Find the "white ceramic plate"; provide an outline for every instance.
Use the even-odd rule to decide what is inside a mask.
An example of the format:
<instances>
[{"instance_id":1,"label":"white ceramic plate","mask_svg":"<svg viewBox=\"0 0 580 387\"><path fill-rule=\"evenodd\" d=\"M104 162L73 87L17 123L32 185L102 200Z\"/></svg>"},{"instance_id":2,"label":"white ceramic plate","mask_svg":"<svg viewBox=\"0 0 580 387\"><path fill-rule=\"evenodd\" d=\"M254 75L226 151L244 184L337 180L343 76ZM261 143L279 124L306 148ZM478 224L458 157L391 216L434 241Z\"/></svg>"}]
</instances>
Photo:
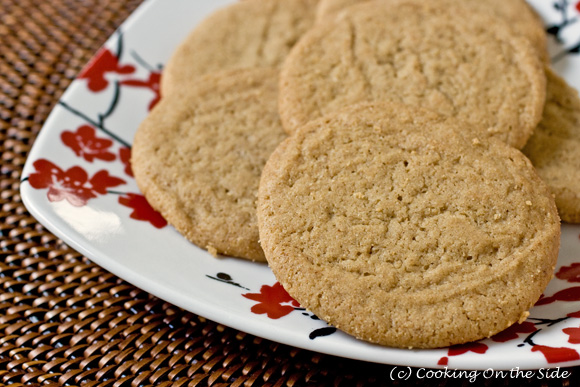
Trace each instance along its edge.
<instances>
[{"instance_id":1,"label":"white ceramic plate","mask_svg":"<svg viewBox=\"0 0 580 387\"><path fill-rule=\"evenodd\" d=\"M141 288L180 307L228 326L285 344L334 355L374 362L410 366L461 369L510 369L514 367L533 369L580 364L580 285L574 283L580 281L580 227L564 225L558 272L568 280L554 278L545 292L547 304L534 307L527 321L494 338L462 346L433 350L407 350L387 348L364 343L337 331L298 306L281 288L267 266L232 258L215 258L186 241L151 210L141 196L127 166L129 147L137 126L157 99L160 71L177 44L191 28L209 13L232 0L147 0L116 32L72 84L50 116L35 143L23 172L22 197L28 209L39 221L70 245L116 275ZM556 70L580 89L580 56L577 51L580 43L580 7L574 2L564 11L554 5L565 4L562 0L534 0L532 4L551 28L550 48Z\"/></svg>"}]
</instances>

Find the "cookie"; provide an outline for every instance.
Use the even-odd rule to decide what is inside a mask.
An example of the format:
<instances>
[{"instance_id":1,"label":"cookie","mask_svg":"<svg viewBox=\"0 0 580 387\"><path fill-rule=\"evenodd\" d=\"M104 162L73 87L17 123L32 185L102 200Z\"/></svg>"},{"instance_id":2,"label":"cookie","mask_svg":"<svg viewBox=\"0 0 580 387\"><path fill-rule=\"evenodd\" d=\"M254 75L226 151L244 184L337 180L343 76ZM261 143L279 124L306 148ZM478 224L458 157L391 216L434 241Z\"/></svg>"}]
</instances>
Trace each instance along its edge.
<instances>
[{"instance_id":1,"label":"cookie","mask_svg":"<svg viewBox=\"0 0 580 387\"><path fill-rule=\"evenodd\" d=\"M567 84L565 80L560 77L547 67L547 96L542 120L523 150L524 154L529 157L542 179L546 182L553 192L560 215L563 221L573 223L580 223L580 98L577 90Z\"/></svg>"},{"instance_id":2,"label":"cookie","mask_svg":"<svg viewBox=\"0 0 580 387\"><path fill-rule=\"evenodd\" d=\"M515 33L519 34L528 39L532 45L536 48L538 54L544 61L548 62L547 47L547 39L542 20L526 2L525 0L490 0L478 1L472 0L468 1L464 0L436 0L437 3L445 2L450 7L454 7L458 4L463 4L472 7L476 7L480 11L489 11L508 22L513 29ZM350 6L370 1L371 0L321 0L317 9L317 21L322 20L329 16L334 17L341 11ZM379 0L392 4L397 0Z\"/></svg>"},{"instance_id":3,"label":"cookie","mask_svg":"<svg viewBox=\"0 0 580 387\"><path fill-rule=\"evenodd\" d=\"M137 183L147 199L177 230L193 243L212 252L264 262L264 256L258 242L258 231L255 211L257 191L262 168L270 154L285 137L276 109L278 71L273 69L246 69L223 72L206 76L190 88L184 88L181 93L167 96L160 102L138 128L132 150L132 165Z\"/></svg>"},{"instance_id":4,"label":"cookie","mask_svg":"<svg viewBox=\"0 0 580 387\"><path fill-rule=\"evenodd\" d=\"M529 160L519 151L495 139L479 139L459 121L399 104L378 103L352 106L310 123L285 140L274 152L265 166L260 183L257 208L261 244L269 264L279 282L300 304L334 326L360 339L389 346L405 348L431 348L448 346L488 337L525 318L553 275L559 247L560 227L557 210L549 189L537 175Z\"/></svg>"},{"instance_id":5,"label":"cookie","mask_svg":"<svg viewBox=\"0 0 580 387\"><path fill-rule=\"evenodd\" d=\"M541 63L530 44L523 38L513 35L508 25L494 17L457 5L451 18L448 8L439 4L410 1L387 7L382 2L366 3L351 7L337 19L330 18L318 24L305 35L290 53L281 70L280 95L280 113L285 130L290 134L309 121L351 104L384 100L404 103L433 110L444 115L456 117L481 128L481 137L495 137L517 148L522 148L541 118L545 95L545 74Z\"/></svg>"},{"instance_id":6,"label":"cookie","mask_svg":"<svg viewBox=\"0 0 580 387\"><path fill-rule=\"evenodd\" d=\"M201 75L222 70L250 67L275 67L279 66L295 43L313 25L318 0L243 0L219 10L202 21L178 47L166 65L161 82L161 90L164 96L169 94Z\"/></svg>"}]
</instances>

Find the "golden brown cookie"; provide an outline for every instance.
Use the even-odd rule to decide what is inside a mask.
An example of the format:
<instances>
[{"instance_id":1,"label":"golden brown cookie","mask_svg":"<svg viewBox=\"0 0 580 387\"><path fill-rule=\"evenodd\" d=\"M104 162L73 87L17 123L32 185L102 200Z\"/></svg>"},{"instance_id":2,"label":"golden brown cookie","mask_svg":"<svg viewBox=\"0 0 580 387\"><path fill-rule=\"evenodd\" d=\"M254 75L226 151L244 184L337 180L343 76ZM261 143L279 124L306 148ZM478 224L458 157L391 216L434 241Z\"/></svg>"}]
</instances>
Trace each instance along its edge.
<instances>
[{"instance_id":1,"label":"golden brown cookie","mask_svg":"<svg viewBox=\"0 0 580 387\"><path fill-rule=\"evenodd\" d=\"M547 96L542 120L523 150L524 154L529 157L541 177L548 185L554 194L559 213L563 221L573 223L580 223L580 98L577 90L570 86L550 68L546 68L547 78Z\"/></svg>"},{"instance_id":2,"label":"golden brown cookie","mask_svg":"<svg viewBox=\"0 0 580 387\"><path fill-rule=\"evenodd\" d=\"M302 305L324 320L357 338L389 346L431 348L457 344L488 337L525 318L551 278L559 249L560 225L555 203L548 188L538 176L530 162L521 152L494 139L478 139L458 121L398 104L383 103L371 105L355 105L310 123L285 140L274 152L264 168L258 195L258 216L261 244L269 264L280 283Z\"/></svg>"},{"instance_id":3,"label":"golden brown cookie","mask_svg":"<svg viewBox=\"0 0 580 387\"><path fill-rule=\"evenodd\" d=\"M262 168L270 154L285 136L276 109L278 70L261 68L230 71L209 75L181 93L167 96L161 101L139 127L132 148L132 165L137 183L149 202L181 233L195 244L212 252L264 262L263 253L258 243L258 232L255 210L258 185Z\"/></svg>"},{"instance_id":4,"label":"golden brown cookie","mask_svg":"<svg viewBox=\"0 0 580 387\"><path fill-rule=\"evenodd\" d=\"M431 0L439 3L444 2L451 8L458 4L467 5L471 7L476 7L480 11L489 11L508 22L513 29L515 33L519 34L528 39L536 49L538 53L543 60L548 60L547 51L547 39L542 20L529 5L525 0ZM372 0L320 0L317 10L317 22L331 16L335 16L344 9L350 6L370 1ZM393 5L397 0L379 0Z\"/></svg>"},{"instance_id":5,"label":"golden brown cookie","mask_svg":"<svg viewBox=\"0 0 580 387\"><path fill-rule=\"evenodd\" d=\"M164 69L161 88L163 95L169 94L198 77L207 73L230 69L249 67L275 67L279 66L295 43L313 24L318 0L243 0L219 10L202 21L177 48Z\"/></svg>"},{"instance_id":6,"label":"golden brown cookie","mask_svg":"<svg viewBox=\"0 0 580 387\"><path fill-rule=\"evenodd\" d=\"M388 100L430 109L445 115L456 117L481 128L481 137L496 137L515 147L522 148L541 118L545 95L545 74L541 63L530 44L524 39L513 35L508 25L496 18L459 5L453 8L453 18L445 6L423 2L403 2L389 8L380 1L351 7L337 19L330 18L318 24L303 37L290 53L282 68L280 88L280 113L285 130L290 133L311 120L358 102Z\"/></svg>"}]
</instances>

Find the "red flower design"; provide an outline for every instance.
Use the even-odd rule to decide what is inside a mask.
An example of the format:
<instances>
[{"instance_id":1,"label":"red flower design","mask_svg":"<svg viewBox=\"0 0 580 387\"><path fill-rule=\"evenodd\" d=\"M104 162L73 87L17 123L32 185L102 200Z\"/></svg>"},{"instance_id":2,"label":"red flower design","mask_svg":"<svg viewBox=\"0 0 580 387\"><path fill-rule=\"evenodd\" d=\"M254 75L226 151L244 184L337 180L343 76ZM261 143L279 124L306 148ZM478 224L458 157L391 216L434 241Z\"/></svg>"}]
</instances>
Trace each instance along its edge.
<instances>
[{"instance_id":1,"label":"red flower design","mask_svg":"<svg viewBox=\"0 0 580 387\"><path fill-rule=\"evenodd\" d=\"M560 291L551 296L547 297L542 295L535 305L537 306L544 305L552 303L556 301L580 301L580 287L572 287Z\"/></svg>"},{"instance_id":2,"label":"red flower design","mask_svg":"<svg viewBox=\"0 0 580 387\"><path fill-rule=\"evenodd\" d=\"M561 268L560 269L556 274L556 277L560 279L565 280L569 282L580 282L580 263L574 263L570 266L565 266Z\"/></svg>"},{"instance_id":3,"label":"red flower design","mask_svg":"<svg viewBox=\"0 0 580 387\"><path fill-rule=\"evenodd\" d=\"M545 357L548 363L557 363L571 361L580 359L580 356L577 351L571 348L563 347L552 347L540 345L536 345L532 347L531 351L534 352L540 351Z\"/></svg>"},{"instance_id":4,"label":"red flower design","mask_svg":"<svg viewBox=\"0 0 580 387\"><path fill-rule=\"evenodd\" d=\"M488 346L485 344L478 342L472 342L458 345L454 345L448 348L448 356L456 356L464 354L470 351L475 353L482 354L486 353ZM446 356L440 358L437 364L443 366L447 366L450 359Z\"/></svg>"},{"instance_id":5,"label":"red flower design","mask_svg":"<svg viewBox=\"0 0 580 387\"><path fill-rule=\"evenodd\" d=\"M580 12L580 2L577 2L575 8L576 6L576 10L579 12Z\"/></svg>"},{"instance_id":6,"label":"red flower design","mask_svg":"<svg viewBox=\"0 0 580 387\"><path fill-rule=\"evenodd\" d=\"M118 201L120 204L133 209L133 211L130 215L130 218L143 221L147 221L157 228L162 228L166 226L167 222L160 213L154 210L143 195L131 193L128 193L119 197Z\"/></svg>"},{"instance_id":7,"label":"red flower design","mask_svg":"<svg viewBox=\"0 0 580 387\"><path fill-rule=\"evenodd\" d=\"M132 177L134 176L133 173L130 163L131 153L131 149L127 147L120 148L119 155L121 161L124 165L125 167L124 172L128 175Z\"/></svg>"},{"instance_id":8,"label":"red flower design","mask_svg":"<svg viewBox=\"0 0 580 387\"><path fill-rule=\"evenodd\" d=\"M154 99L149 103L148 109L151 110L159 101L161 99L160 88L161 72L151 72L147 81L130 79L121 81L120 84L129 86L138 87L142 87L147 88L153 91L155 95Z\"/></svg>"},{"instance_id":9,"label":"red flower design","mask_svg":"<svg viewBox=\"0 0 580 387\"><path fill-rule=\"evenodd\" d=\"M109 175L108 171L104 170L100 170L90 179L90 183L93 191L95 191L100 194L106 194L108 188L114 187L125 183L125 181L119 178Z\"/></svg>"},{"instance_id":10,"label":"red flower design","mask_svg":"<svg viewBox=\"0 0 580 387\"><path fill-rule=\"evenodd\" d=\"M260 290L260 293L253 293L241 294L246 298L260 302L251 308L251 311L256 314L267 314L268 317L272 319L278 319L292 312L295 307L299 307L298 302L293 299L284 289L278 281L273 286L263 285Z\"/></svg>"},{"instance_id":11,"label":"red flower design","mask_svg":"<svg viewBox=\"0 0 580 387\"><path fill-rule=\"evenodd\" d=\"M119 65L118 58L107 49L102 47L93 58L81 72L78 76L79 79L87 79L89 89L94 92L98 92L103 90L107 87L109 82L105 77L105 73L112 72L122 74L129 74L135 72L135 67L131 65Z\"/></svg>"},{"instance_id":12,"label":"red flower design","mask_svg":"<svg viewBox=\"0 0 580 387\"><path fill-rule=\"evenodd\" d=\"M568 342L574 344L580 344L580 327L575 328L573 327L569 327L571 328L566 328L561 331L569 336Z\"/></svg>"},{"instance_id":13,"label":"red flower design","mask_svg":"<svg viewBox=\"0 0 580 387\"><path fill-rule=\"evenodd\" d=\"M566 315L569 317L576 318L580 318L580 311L575 311L577 312L572 312Z\"/></svg>"},{"instance_id":14,"label":"red flower design","mask_svg":"<svg viewBox=\"0 0 580 387\"><path fill-rule=\"evenodd\" d=\"M79 207L85 205L89 199L97 197L97 194L106 194L107 188L126 183L121 179L110 176L107 171L103 170L99 171L90 180L86 171L78 166L74 166L65 171L46 159L40 159L32 163L37 172L31 174L28 179L32 187L38 189L48 189L47 198L52 202L67 200L71 205Z\"/></svg>"},{"instance_id":15,"label":"red flower design","mask_svg":"<svg viewBox=\"0 0 580 387\"><path fill-rule=\"evenodd\" d=\"M449 347L448 352L448 356L457 356L469 352L469 351L474 352L479 354L483 354L487 351L488 347L487 345L479 342L471 342L463 344L456 345Z\"/></svg>"},{"instance_id":16,"label":"red flower design","mask_svg":"<svg viewBox=\"0 0 580 387\"><path fill-rule=\"evenodd\" d=\"M113 145L113 141L109 139L96 137L96 131L92 126L84 125L78 128L75 132L69 131L65 131L61 134L61 138L64 144L73 150L77 156L82 157L89 162L93 162L94 158L106 161L111 161L115 160L116 156L107 150Z\"/></svg>"},{"instance_id":17,"label":"red flower design","mask_svg":"<svg viewBox=\"0 0 580 387\"><path fill-rule=\"evenodd\" d=\"M534 324L528 321L521 323L517 323L491 337L491 340L498 342L505 342L519 337L518 333L530 333L535 332L536 328Z\"/></svg>"}]
</instances>

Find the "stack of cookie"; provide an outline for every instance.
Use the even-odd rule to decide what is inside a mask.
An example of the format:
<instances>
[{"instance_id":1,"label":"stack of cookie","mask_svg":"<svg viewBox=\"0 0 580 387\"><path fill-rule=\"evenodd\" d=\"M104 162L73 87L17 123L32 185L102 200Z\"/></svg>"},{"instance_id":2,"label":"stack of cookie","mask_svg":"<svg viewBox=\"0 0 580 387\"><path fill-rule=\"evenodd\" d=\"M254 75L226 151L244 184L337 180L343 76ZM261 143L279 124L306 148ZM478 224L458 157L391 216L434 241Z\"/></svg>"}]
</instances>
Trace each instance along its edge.
<instances>
[{"instance_id":1,"label":"stack of cookie","mask_svg":"<svg viewBox=\"0 0 580 387\"><path fill-rule=\"evenodd\" d=\"M360 339L394 347L436 348L486 338L525 318L553 275L559 248L560 220L553 195L565 220L580 221L577 188L561 176L576 161L570 157L580 121L580 104L577 94L546 67L546 40L541 22L525 2L437 0L427 3L420 0L245 0L215 13L191 33L174 54L163 75L161 102L139 128L134 143L132 161L137 182L148 200L189 240L213 253L267 262L282 285L297 301L326 321ZM519 150L523 148L538 169Z\"/></svg>"},{"instance_id":2,"label":"stack of cookie","mask_svg":"<svg viewBox=\"0 0 580 387\"><path fill-rule=\"evenodd\" d=\"M132 149L132 162L137 182L149 202L187 239L215 255L220 254L265 262L265 256L259 244L256 210L256 198L261 171L268 157L285 136L278 114L278 69L292 47L314 24L318 0L245 0L218 11L199 24L178 48L164 70L161 83L162 100L138 129Z\"/></svg>"}]
</instances>

